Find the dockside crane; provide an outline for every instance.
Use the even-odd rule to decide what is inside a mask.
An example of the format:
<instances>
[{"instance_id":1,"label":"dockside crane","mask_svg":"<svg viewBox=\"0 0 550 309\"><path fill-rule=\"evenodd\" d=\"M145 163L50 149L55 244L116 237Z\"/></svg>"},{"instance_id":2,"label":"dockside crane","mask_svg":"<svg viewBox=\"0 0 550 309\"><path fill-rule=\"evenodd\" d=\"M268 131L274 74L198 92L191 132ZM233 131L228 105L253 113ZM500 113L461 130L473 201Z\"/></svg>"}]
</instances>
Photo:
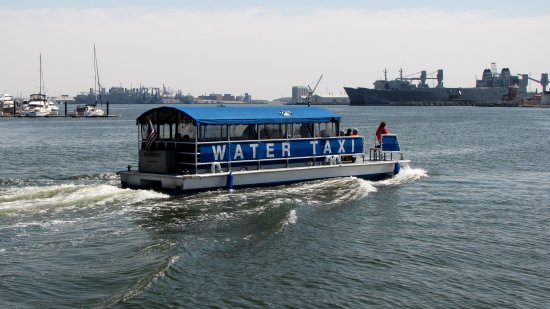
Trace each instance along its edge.
<instances>
[{"instance_id":1,"label":"dockside crane","mask_svg":"<svg viewBox=\"0 0 550 309\"><path fill-rule=\"evenodd\" d=\"M403 77L403 71L404 70L400 69L400 80L408 80L410 81L415 80L419 80L420 82L419 86L422 87L427 87L426 81L429 80L436 80L437 82L437 86L438 88L443 87L443 71L444 70L440 69L435 72L430 73L430 76L437 74L436 77L426 77L429 76L425 70ZM411 76L417 76L420 75L419 77L408 77Z\"/></svg>"},{"instance_id":2,"label":"dockside crane","mask_svg":"<svg viewBox=\"0 0 550 309\"><path fill-rule=\"evenodd\" d=\"M521 74L521 76L525 79L527 79L538 83L542 86L543 92L544 93L546 93L549 82L548 73L542 73L541 76L540 80L535 79L531 77L527 74Z\"/></svg>"},{"instance_id":3,"label":"dockside crane","mask_svg":"<svg viewBox=\"0 0 550 309\"><path fill-rule=\"evenodd\" d=\"M308 84L308 91L306 97L306 102L309 107L311 105L310 100L310 99L313 95L321 80L323 76L323 73L318 80L314 88L312 89Z\"/></svg>"}]
</instances>

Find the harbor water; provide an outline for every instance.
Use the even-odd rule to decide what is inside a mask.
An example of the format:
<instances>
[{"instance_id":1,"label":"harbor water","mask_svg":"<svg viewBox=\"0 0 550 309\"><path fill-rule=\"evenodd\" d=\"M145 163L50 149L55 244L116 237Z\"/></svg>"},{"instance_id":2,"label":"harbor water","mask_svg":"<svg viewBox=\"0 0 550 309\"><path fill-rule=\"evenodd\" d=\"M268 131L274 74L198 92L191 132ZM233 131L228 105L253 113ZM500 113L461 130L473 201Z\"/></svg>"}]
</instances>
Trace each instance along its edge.
<instances>
[{"instance_id":1,"label":"harbor water","mask_svg":"<svg viewBox=\"0 0 550 309\"><path fill-rule=\"evenodd\" d=\"M358 128L371 145L378 122L385 120L391 133L396 133L412 166L391 179L375 182L348 177L265 188L214 191L175 197L153 191L122 189L115 171L137 166L138 130L134 119L152 105L111 105L111 111L120 118L0 118L0 308L356 308L383 307L550 308L550 109L508 108L327 106L341 115L344 127Z\"/></svg>"}]
</instances>

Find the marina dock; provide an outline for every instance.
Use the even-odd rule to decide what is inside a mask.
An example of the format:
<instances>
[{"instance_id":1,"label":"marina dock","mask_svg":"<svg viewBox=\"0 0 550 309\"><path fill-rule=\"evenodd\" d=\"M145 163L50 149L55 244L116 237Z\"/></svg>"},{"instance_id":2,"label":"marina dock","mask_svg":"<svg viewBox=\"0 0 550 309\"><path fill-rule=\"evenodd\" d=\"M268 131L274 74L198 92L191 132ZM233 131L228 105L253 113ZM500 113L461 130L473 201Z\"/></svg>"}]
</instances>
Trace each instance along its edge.
<instances>
[{"instance_id":1,"label":"marina dock","mask_svg":"<svg viewBox=\"0 0 550 309\"><path fill-rule=\"evenodd\" d=\"M13 112L0 111L0 117L5 118L13 117L24 118L30 117L31 118L57 118L61 117L84 118L105 118L120 117L120 115L114 114L109 113L109 102L106 103L106 113L99 115L95 115L89 116L82 112L78 112L75 105L75 110L71 111L68 110L68 105L66 101L63 105L64 105L63 113L52 114L48 114L41 116L35 116L21 115L20 111L14 104Z\"/></svg>"}]
</instances>

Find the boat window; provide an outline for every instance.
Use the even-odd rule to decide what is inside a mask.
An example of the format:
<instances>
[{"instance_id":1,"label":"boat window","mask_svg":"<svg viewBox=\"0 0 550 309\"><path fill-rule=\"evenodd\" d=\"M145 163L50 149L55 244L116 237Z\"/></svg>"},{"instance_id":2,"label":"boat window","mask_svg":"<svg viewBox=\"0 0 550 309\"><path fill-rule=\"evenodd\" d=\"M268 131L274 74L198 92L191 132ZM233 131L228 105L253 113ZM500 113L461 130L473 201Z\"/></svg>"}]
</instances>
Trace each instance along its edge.
<instances>
[{"instance_id":1,"label":"boat window","mask_svg":"<svg viewBox=\"0 0 550 309\"><path fill-rule=\"evenodd\" d=\"M286 128L285 124L267 124L263 125L259 125L260 133L260 139L285 139L286 137Z\"/></svg>"},{"instance_id":2,"label":"boat window","mask_svg":"<svg viewBox=\"0 0 550 309\"><path fill-rule=\"evenodd\" d=\"M231 140L256 140L258 139L257 128L255 124L250 124L248 125L231 125L229 128L229 135Z\"/></svg>"},{"instance_id":3,"label":"boat window","mask_svg":"<svg viewBox=\"0 0 550 309\"><path fill-rule=\"evenodd\" d=\"M195 138L195 132L193 123L191 119L180 114L180 116L178 120L178 125L177 130L176 139L180 140L194 140Z\"/></svg>"},{"instance_id":4,"label":"boat window","mask_svg":"<svg viewBox=\"0 0 550 309\"><path fill-rule=\"evenodd\" d=\"M140 125L141 131L141 137L142 139L146 139L148 135L148 124L146 123ZM153 123L153 126L157 131L157 127L155 123Z\"/></svg>"},{"instance_id":5,"label":"boat window","mask_svg":"<svg viewBox=\"0 0 550 309\"><path fill-rule=\"evenodd\" d=\"M226 141L227 139L227 125L205 125L199 127L199 135L198 137L199 141Z\"/></svg>"},{"instance_id":6,"label":"boat window","mask_svg":"<svg viewBox=\"0 0 550 309\"><path fill-rule=\"evenodd\" d=\"M338 130L337 123L317 123L316 122L315 127L316 136L321 137L331 137L338 136Z\"/></svg>"},{"instance_id":7,"label":"boat window","mask_svg":"<svg viewBox=\"0 0 550 309\"><path fill-rule=\"evenodd\" d=\"M288 126L289 138L299 138L301 137L300 130L301 125L299 124L289 124Z\"/></svg>"},{"instance_id":8,"label":"boat window","mask_svg":"<svg viewBox=\"0 0 550 309\"><path fill-rule=\"evenodd\" d=\"M295 138L308 138L313 137L314 129L314 124L304 123L300 124L293 124L292 127L293 127L292 136Z\"/></svg>"},{"instance_id":9,"label":"boat window","mask_svg":"<svg viewBox=\"0 0 550 309\"><path fill-rule=\"evenodd\" d=\"M159 126L159 130L158 139L164 140L171 139L172 139L172 137L175 133L175 124L165 124Z\"/></svg>"},{"instance_id":10,"label":"boat window","mask_svg":"<svg viewBox=\"0 0 550 309\"><path fill-rule=\"evenodd\" d=\"M147 134L148 126L147 124L141 124L140 127L141 135L141 139L145 139L147 138Z\"/></svg>"}]
</instances>

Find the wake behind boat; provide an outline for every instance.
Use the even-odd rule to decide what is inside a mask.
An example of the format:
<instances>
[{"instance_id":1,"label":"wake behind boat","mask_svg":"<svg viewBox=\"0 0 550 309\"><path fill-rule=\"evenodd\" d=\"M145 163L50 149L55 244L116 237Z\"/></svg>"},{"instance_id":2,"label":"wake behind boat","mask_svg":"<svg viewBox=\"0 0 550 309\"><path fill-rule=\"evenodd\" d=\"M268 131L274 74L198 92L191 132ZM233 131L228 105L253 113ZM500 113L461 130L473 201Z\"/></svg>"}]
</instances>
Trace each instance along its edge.
<instances>
[{"instance_id":1,"label":"wake behind boat","mask_svg":"<svg viewBox=\"0 0 550 309\"><path fill-rule=\"evenodd\" d=\"M376 180L390 177L398 173L401 167L408 166L410 161L403 159L396 135L383 135L381 148L370 148L367 155L363 136L343 136L339 135L341 117L331 111L316 107L293 106L217 107L177 106L153 108L136 118L139 129L139 168L119 172L122 187L137 188L149 188L182 192L200 191L224 188L230 189L234 188L273 185L328 178L352 176Z\"/></svg>"}]
</instances>

